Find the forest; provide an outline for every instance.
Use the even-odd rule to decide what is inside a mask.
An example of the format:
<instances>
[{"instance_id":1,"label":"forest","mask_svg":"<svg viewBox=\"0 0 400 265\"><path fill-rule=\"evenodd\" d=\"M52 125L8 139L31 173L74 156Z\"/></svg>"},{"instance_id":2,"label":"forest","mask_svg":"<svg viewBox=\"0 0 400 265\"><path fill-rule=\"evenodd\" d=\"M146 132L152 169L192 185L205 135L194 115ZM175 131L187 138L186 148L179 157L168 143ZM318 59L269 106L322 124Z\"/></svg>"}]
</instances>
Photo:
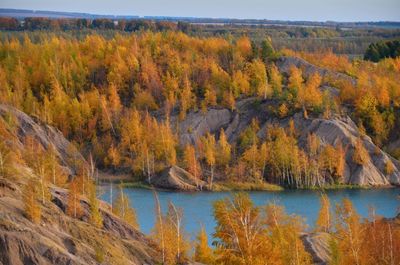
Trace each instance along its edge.
<instances>
[{"instance_id":1,"label":"forest","mask_svg":"<svg viewBox=\"0 0 400 265\"><path fill-rule=\"evenodd\" d=\"M222 181L268 182L291 187L311 187L342 182L345 148L339 141L336 145L322 144L319 138L310 132L305 146L299 146L298 132L292 120L286 129L272 123L264 136L259 135L259 121L255 117L235 142L229 141L223 129L203 135L194 142L181 143L178 126L191 111L205 114L212 108L225 108L235 112L236 102L246 98L255 98L255 104L266 102L270 115L279 119L290 118L295 112L302 112L304 117L328 117L348 111L363 133L369 135L377 146L383 147L399 134L400 76L399 58L381 60L376 65L364 60L350 61L347 57L330 52L320 53L297 52L285 49L276 52L269 38L258 44L244 36L235 39L191 37L181 32L157 32L146 31L128 36L118 34L111 40L96 34L90 34L83 39L67 38L50 33L15 35L3 35L0 50L0 102L11 105L57 128L87 157L92 157L99 168L114 172L129 172L138 180L149 180L166 166L178 165L190 172L196 179L205 180L211 190L216 173ZM281 73L275 63L279 56L296 56L316 65L357 78L357 83L314 73L305 79L302 69L292 65L288 75ZM369 160L369 155L361 143L356 145L353 157L354 163L362 165ZM333 100L328 92L319 89L324 83L338 89L338 96ZM386 173L390 175L394 168L390 161L386 164ZM399 150L394 150L392 154L399 157Z\"/></svg>"},{"instance_id":2,"label":"forest","mask_svg":"<svg viewBox=\"0 0 400 265\"><path fill-rule=\"evenodd\" d=\"M369 218L361 218L348 198L338 203L331 203L323 188L348 184L349 164L357 170L379 161L379 174L388 186L396 181L400 147L390 145L400 139L400 57L384 48L398 45L398 41L370 46L364 59L357 55L363 54L372 40L399 38L399 30L374 30L354 29L350 33L338 29L275 27L268 28L225 25L232 34L227 34L216 25L203 26L186 23L139 21L134 20L116 24L108 19L84 20L56 20L27 18L22 29L18 20L1 18L0 49L0 189L19 190L9 182L22 183L21 197L24 217L37 226L49 221L48 213L56 203L58 213L91 225L74 231L81 240L93 244L97 237L85 238L84 234L94 227L96 237L110 227L110 215L116 216L136 232L140 229L135 211L121 184L114 199L108 207L98 200L96 168L111 175L126 174L129 179L151 187L152 181L163 171L175 165L194 177L198 190L217 190L222 183L250 183L255 186L267 185L295 189L321 189L321 207L314 227L307 227L304 218L291 214L275 202L257 207L247 194L241 192L213 203L213 214L216 224L211 247L205 229L200 227L196 240L191 240L183 226L184 212L170 202L167 211L162 211L158 196L154 189L156 221L150 237L160 255L160 262L164 264L184 264L191 260L207 264L266 264L312 264L312 257L307 249L305 236L315 232L327 239L329 251L328 264L398 264L400 260L400 226L398 218L389 219L377 216L371 207ZM227 126L207 131L187 140L183 136L192 136L196 117L205 117L219 111L245 116L254 113L236 136ZM320 124L338 124L352 133L352 142L328 141L318 134L318 128L304 136L299 125L307 122L316 127ZM24 136L23 119L37 131L43 130L62 142L62 148L49 143L46 149L43 138ZM118 252L100 246L94 250L97 263L118 264ZM286 71L281 62L286 59L290 62L299 62L318 70L310 72L307 68L291 63ZM16 228L0 218L0 227ZM356 41L340 39L348 34L351 38L359 34ZM65 208L60 196L66 192ZM293 36L293 43L280 41Z\"/></svg>"},{"instance_id":3,"label":"forest","mask_svg":"<svg viewBox=\"0 0 400 265\"><path fill-rule=\"evenodd\" d=\"M184 224L185 216L182 209L169 202L167 210L162 212L158 194L154 190L155 209L155 224L149 237L153 241L160 256L159 260L160 264L185 264L189 261L195 261L204 264L265 264L265 260L273 264L315 264L306 243L308 236L316 236L328 245L327 263L344 265L349 264L397 264L400 260L400 226L398 218L390 219L378 216L374 208L370 208L369 218L362 218L357 212L351 201L346 198L337 203L331 202L328 196L322 192L320 196L320 206L317 221L309 228L301 216L287 213L284 207L274 202L259 206L254 205L248 194L240 193L215 201L213 205L213 214L216 224L211 246L208 236L203 227L199 226L198 234L193 238L186 232ZM95 229L96 236L86 237L87 226L78 232L80 239L95 248L94 260L100 264L120 264L120 252L114 248L103 246L108 224L105 219L109 213L104 211L104 205L99 199L93 176L94 172L91 166L69 181L67 175L61 173L63 167L52 149L45 150L39 142L29 136L25 140L23 153L20 148L14 146L13 150L6 147L10 144L17 145L17 136L12 126L12 118L6 119L0 118L0 129L3 142L0 142L0 179L5 187L11 182L22 183L21 198L23 214L33 225L39 226L50 221L45 217L55 200L53 192L63 186L68 188L64 212L70 218ZM109 210L127 225L136 231L140 230L134 205L139 202L132 201L121 186L116 186L116 195L112 201ZM24 167L29 167L34 175L27 179L24 175ZM4 218L0 220L6 231L11 228Z\"/></svg>"},{"instance_id":4,"label":"forest","mask_svg":"<svg viewBox=\"0 0 400 265\"><path fill-rule=\"evenodd\" d=\"M252 42L260 43L266 38L271 38L277 51L285 48L298 51L317 52L331 50L335 53L355 56L361 56L371 43L378 42L383 40L388 41L397 40L400 36L400 31L396 23L383 22L379 23L342 23L326 22L322 23L312 22L300 22L268 21L258 20L254 21L240 20L227 21L220 19L161 19L156 17L143 19L99 18L81 18L77 19L67 18L54 19L42 17L27 17L23 19L0 17L0 30L16 32L29 31L27 32L42 31L55 32L59 35L65 32L64 38L71 34L81 38L94 32L111 39L116 33L121 34L144 31L160 32L173 31L180 31L191 36L206 37L238 38L244 35L249 37Z\"/></svg>"},{"instance_id":5,"label":"forest","mask_svg":"<svg viewBox=\"0 0 400 265\"><path fill-rule=\"evenodd\" d=\"M391 58L395 58L399 56L400 54L400 42L398 41L386 41L388 42L383 42L373 43L369 46L365 53L364 58L366 60L370 60L376 62L377 62L382 59L390 57Z\"/></svg>"}]
</instances>

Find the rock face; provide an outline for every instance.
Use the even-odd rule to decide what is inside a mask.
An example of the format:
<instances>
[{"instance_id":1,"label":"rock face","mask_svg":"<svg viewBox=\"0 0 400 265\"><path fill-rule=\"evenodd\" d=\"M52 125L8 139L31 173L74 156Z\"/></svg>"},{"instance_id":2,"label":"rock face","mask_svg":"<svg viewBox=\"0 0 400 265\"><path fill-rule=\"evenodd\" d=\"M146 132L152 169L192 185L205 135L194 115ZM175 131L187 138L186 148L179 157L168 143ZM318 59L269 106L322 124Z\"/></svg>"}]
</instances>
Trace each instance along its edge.
<instances>
[{"instance_id":1,"label":"rock face","mask_svg":"<svg viewBox=\"0 0 400 265\"><path fill-rule=\"evenodd\" d=\"M13 161L13 173L5 177L0 174L0 265L6 264L19 265L35 265L58 264L62 265L121 264L160 264L161 256L156 244L124 221L112 214L110 206L105 203L100 202L100 213L103 219L102 227L98 228L89 223L90 215L90 205L86 198L80 197L80 203L83 209L83 215L78 218L72 218L66 214L68 195L66 190L54 187L50 187L52 201L40 202L41 214L41 220L39 224L35 224L26 218L23 193L29 179L41 179L26 165L17 159ZM66 170L72 175L76 169L78 163L86 163L81 154L63 137L61 133L50 126L41 124L18 110L4 105L0 105L0 120L5 138L7 148L24 151L24 138L28 136L33 137L46 149L53 144L56 153Z\"/></svg>"},{"instance_id":2,"label":"rock face","mask_svg":"<svg viewBox=\"0 0 400 265\"><path fill-rule=\"evenodd\" d=\"M195 191L202 190L206 188L206 184L203 180L198 180L191 174L185 170L176 166L172 166L165 169L159 174L152 178L151 179L150 184L158 188L175 190L186 191Z\"/></svg>"},{"instance_id":3,"label":"rock face","mask_svg":"<svg viewBox=\"0 0 400 265\"><path fill-rule=\"evenodd\" d=\"M47 150L50 146L54 146L56 154L69 174L74 174L78 169L78 165L84 164L88 163L85 160L75 147L67 140L65 138L61 132L53 127L36 121L26 114L10 106L6 105L0 104L0 117L7 118L11 117L14 123L19 141L19 143L16 147L23 149L23 142L26 137L32 137L36 140Z\"/></svg>"},{"instance_id":4,"label":"rock face","mask_svg":"<svg viewBox=\"0 0 400 265\"><path fill-rule=\"evenodd\" d=\"M306 251L310 253L312 257L313 261L314 264L319 265L324 265L328 264L330 255L329 243L330 235L327 233L321 232L317 232L319 233L312 233L306 234L302 236L302 240L304 244Z\"/></svg>"},{"instance_id":5,"label":"rock face","mask_svg":"<svg viewBox=\"0 0 400 265\"><path fill-rule=\"evenodd\" d=\"M220 108L219 109L215 108L216 109L211 109L205 114L199 111L197 112L190 112L185 119L185 120L179 123L180 144L184 145L189 143L194 144L196 139L202 136L208 132L214 133L218 132L217 130L228 125L231 121L232 115L230 111L226 109ZM178 123L178 116L173 116L171 121L173 123L171 124Z\"/></svg>"},{"instance_id":6,"label":"rock face","mask_svg":"<svg viewBox=\"0 0 400 265\"><path fill-rule=\"evenodd\" d=\"M178 125L178 130L187 132L180 135L180 143L186 143L188 142L195 143L199 137L204 135L208 132L219 132L223 127L230 143L237 141L243 131L250 125L253 118L257 118L260 124L260 129L257 134L261 139L265 138L268 126L275 124L286 128L291 118L294 121L296 128L299 133L299 146L304 149L306 148L308 135L312 133L318 137L322 145L328 144L335 145L340 142L344 146L346 153L346 163L343 184L350 184L370 186L396 185L400 185L400 163L395 159L382 150L373 143L370 137L361 135L357 127L350 117L346 116L334 116L328 119L320 118L311 118L305 119L301 113L297 113L289 117L282 119L276 118L272 110L277 107L275 102L271 100L261 101L254 98L247 98L237 102L235 111L231 111L227 109L212 109L206 113L194 112L189 113L187 118ZM359 138L371 158L365 164L359 165L354 162L352 157L355 149L356 143ZM390 160L394 166L394 171L390 174L385 173L385 167ZM188 131L187 128L193 128Z\"/></svg>"},{"instance_id":7,"label":"rock face","mask_svg":"<svg viewBox=\"0 0 400 265\"><path fill-rule=\"evenodd\" d=\"M298 57L285 56L280 58L279 58L276 64L280 72L288 75L290 72L290 68L292 65L302 70L303 76L308 77L314 73L318 73L322 77L324 77L335 80L339 79L344 80L355 84L357 80L345 74L332 71L312 64Z\"/></svg>"},{"instance_id":8,"label":"rock face","mask_svg":"<svg viewBox=\"0 0 400 265\"><path fill-rule=\"evenodd\" d=\"M320 118L314 119L304 119L300 113L294 116L295 124L301 134L299 140L301 145L305 146L307 141L307 137L309 133L313 133L318 136L322 144L328 144L335 145L340 142L344 147L346 151L346 164L344 178L344 183L370 186L389 185L391 184L396 185L400 185L400 163L383 151L373 143L370 137L361 135L357 127L354 123L348 116L342 117L336 116L329 119L324 119ZM353 156L355 149L356 143L359 138L370 157L367 162L362 165L357 164L353 160ZM390 174L385 173L385 168L389 161L394 165L394 171Z\"/></svg>"},{"instance_id":9,"label":"rock face","mask_svg":"<svg viewBox=\"0 0 400 265\"><path fill-rule=\"evenodd\" d=\"M52 202L46 202L42 209L42 219L39 225L29 221L24 215L20 183L10 185L10 183L0 178L1 182L0 213L0 264L24 265L29 264L41 265L52 264L66 265L77 264L83 265L88 264L160 264L160 256L156 245L142 234L111 213L107 204L101 203L100 211L103 218L103 228L99 229L88 223L89 213L89 205L85 198L80 201L85 212L80 219L71 218L65 214L67 195L67 191L59 188L52 188L51 192L53 197Z\"/></svg>"}]
</instances>

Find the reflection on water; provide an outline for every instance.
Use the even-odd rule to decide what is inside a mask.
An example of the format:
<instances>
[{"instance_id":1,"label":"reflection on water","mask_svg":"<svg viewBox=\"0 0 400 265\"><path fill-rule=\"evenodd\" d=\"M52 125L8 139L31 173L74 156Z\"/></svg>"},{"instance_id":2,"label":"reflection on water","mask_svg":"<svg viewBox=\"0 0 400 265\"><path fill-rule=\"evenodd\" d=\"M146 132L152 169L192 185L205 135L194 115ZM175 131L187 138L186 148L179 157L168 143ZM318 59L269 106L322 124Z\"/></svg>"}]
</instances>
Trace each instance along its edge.
<instances>
[{"instance_id":1,"label":"reflection on water","mask_svg":"<svg viewBox=\"0 0 400 265\"><path fill-rule=\"evenodd\" d=\"M182 208L184 213L185 230L193 237L197 232L201 224L204 225L209 235L213 233L215 224L212 212L212 205L215 200L231 195L231 192L210 192L194 193L170 192L160 191L158 193L161 203L164 212L167 208L168 201L172 201L177 206ZM387 217L394 217L400 205L398 198L400 193L400 189L396 188L394 189L373 189L369 190L359 189L348 189L327 191L327 194L331 200L332 206L346 196L351 200L359 213L364 217L368 216L369 207L374 207L377 214ZM306 223L311 226L315 223L319 208L319 192L307 190L287 190L289 191L269 192L262 191L258 192L248 192L256 205L263 205L275 201L280 204L284 205L288 213L292 213L300 215L305 218ZM125 188L124 191L129 197L137 213L141 231L148 234L154 225L154 197L152 191L144 189L130 188ZM102 186L103 194L101 198L106 201L110 202L109 186ZM114 186L114 197L116 191Z\"/></svg>"}]
</instances>

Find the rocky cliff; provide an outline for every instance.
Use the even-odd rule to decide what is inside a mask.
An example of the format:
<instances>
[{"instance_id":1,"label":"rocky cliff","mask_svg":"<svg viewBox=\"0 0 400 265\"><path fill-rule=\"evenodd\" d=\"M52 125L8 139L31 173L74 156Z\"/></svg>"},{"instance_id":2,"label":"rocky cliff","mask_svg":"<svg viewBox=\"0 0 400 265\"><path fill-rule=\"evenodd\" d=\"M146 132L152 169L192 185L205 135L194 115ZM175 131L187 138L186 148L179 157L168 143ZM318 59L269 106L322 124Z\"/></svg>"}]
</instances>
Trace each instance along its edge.
<instances>
[{"instance_id":1,"label":"rocky cliff","mask_svg":"<svg viewBox=\"0 0 400 265\"><path fill-rule=\"evenodd\" d=\"M67 195L67 191L53 187L51 191L53 199L42 206L42 221L38 224L34 224L24 216L24 206L22 202L21 185L24 183L12 183L0 177L0 264L24 265L29 264L120 264L155 264L160 260L156 245L139 232L111 213L106 204L102 203L101 210L104 228L99 229L88 223L89 211L89 205L85 199L80 200L84 210L83 217L79 219L71 218L65 214Z\"/></svg>"},{"instance_id":2,"label":"rocky cliff","mask_svg":"<svg viewBox=\"0 0 400 265\"><path fill-rule=\"evenodd\" d=\"M68 191L52 185L50 187L51 199L43 203L39 202L41 210L41 221L37 224L30 221L25 215L24 192L26 191L25 187L30 179L39 179L34 170L24 163L23 159L9 159L7 166L12 168L12 174L4 174L4 170L0 171L0 265L57 264L64 265L83 264L157 264L160 260L160 254L156 245L143 234L135 229L112 213L108 204L100 201L100 213L103 219L102 228L97 228L88 222L90 214L90 205L85 197L81 197L80 202L83 209L83 215L79 218L72 218L66 214ZM24 152L24 141L27 136L33 137L46 149L53 145L64 170L73 175L77 169L77 165L87 164L82 156L62 135L59 131L49 126L38 122L20 111L5 105L0 105L0 131L2 168L4 164L4 159L10 150Z\"/></svg>"},{"instance_id":3,"label":"rocky cliff","mask_svg":"<svg viewBox=\"0 0 400 265\"><path fill-rule=\"evenodd\" d=\"M312 257L313 263L313 264L318 265L325 265L329 263L331 252L329 244L330 239L331 241L331 236L329 233L321 232L313 232L315 233L310 233L304 234L301 238L305 247L306 251L310 253Z\"/></svg>"},{"instance_id":4,"label":"rocky cliff","mask_svg":"<svg viewBox=\"0 0 400 265\"><path fill-rule=\"evenodd\" d=\"M52 146L57 156L67 173L72 175L75 174L79 166L87 164L87 163L80 153L63 135L60 131L53 127L34 119L23 112L17 109L7 105L0 104L0 117L6 120L9 119L16 134L15 137L16 142L12 143L14 147L22 150L24 147L24 142L27 137L32 137L39 143L40 143L45 150Z\"/></svg>"},{"instance_id":5,"label":"rocky cliff","mask_svg":"<svg viewBox=\"0 0 400 265\"><path fill-rule=\"evenodd\" d=\"M280 72L289 75L290 69L292 66L296 66L298 68L302 70L303 76L307 78L314 73L318 73L324 80L336 80L340 79L354 84L356 83L356 79L345 74L337 72L314 65L299 57L284 56L279 58L276 64Z\"/></svg>"},{"instance_id":6,"label":"rocky cliff","mask_svg":"<svg viewBox=\"0 0 400 265\"><path fill-rule=\"evenodd\" d=\"M298 139L300 147L305 148L307 143L307 136L311 133L315 134L319 139L322 145L327 144L334 145L339 142L344 146L346 151L345 158L346 162L344 176L342 180L343 184L350 184L371 186L396 185L400 185L400 163L395 159L382 150L372 142L371 138L366 135L361 134L358 128L349 116L345 115L333 115L329 118L317 117L304 118L303 114L299 112L282 119L275 116L274 110L277 106L273 100L269 100L261 101L254 98L247 98L237 102L236 109L232 111L222 108L216 108L210 109L207 113L199 112L191 112L183 122L179 123L177 130L180 132L180 144L192 143L194 144L199 137L205 135L207 132L218 133L222 127L231 143L236 142L240 135L250 124L253 118L257 118L260 123L260 129L257 134L261 139L265 138L269 125L278 125L286 128L292 118L299 136ZM358 139L361 140L363 146L368 152L370 159L361 166L353 161L353 156ZM393 171L389 173L385 171L385 167L389 161L394 165ZM171 118L177 120L177 116Z\"/></svg>"}]
</instances>

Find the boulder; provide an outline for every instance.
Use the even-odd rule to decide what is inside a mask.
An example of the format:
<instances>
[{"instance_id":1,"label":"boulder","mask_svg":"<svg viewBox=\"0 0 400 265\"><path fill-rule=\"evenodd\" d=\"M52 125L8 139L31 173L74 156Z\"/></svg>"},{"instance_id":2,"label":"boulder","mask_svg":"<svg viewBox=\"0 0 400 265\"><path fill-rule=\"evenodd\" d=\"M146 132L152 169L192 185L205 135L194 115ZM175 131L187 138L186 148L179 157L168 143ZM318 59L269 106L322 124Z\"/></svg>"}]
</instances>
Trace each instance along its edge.
<instances>
[{"instance_id":1,"label":"boulder","mask_svg":"<svg viewBox=\"0 0 400 265\"><path fill-rule=\"evenodd\" d=\"M191 174L185 170L179 167L175 166L165 168L162 172L151 178L150 184L157 188L173 190L186 191L194 191L201 190L206 187L206 183L202 180L198 180Z\"/></svg>"}]
</instances>

